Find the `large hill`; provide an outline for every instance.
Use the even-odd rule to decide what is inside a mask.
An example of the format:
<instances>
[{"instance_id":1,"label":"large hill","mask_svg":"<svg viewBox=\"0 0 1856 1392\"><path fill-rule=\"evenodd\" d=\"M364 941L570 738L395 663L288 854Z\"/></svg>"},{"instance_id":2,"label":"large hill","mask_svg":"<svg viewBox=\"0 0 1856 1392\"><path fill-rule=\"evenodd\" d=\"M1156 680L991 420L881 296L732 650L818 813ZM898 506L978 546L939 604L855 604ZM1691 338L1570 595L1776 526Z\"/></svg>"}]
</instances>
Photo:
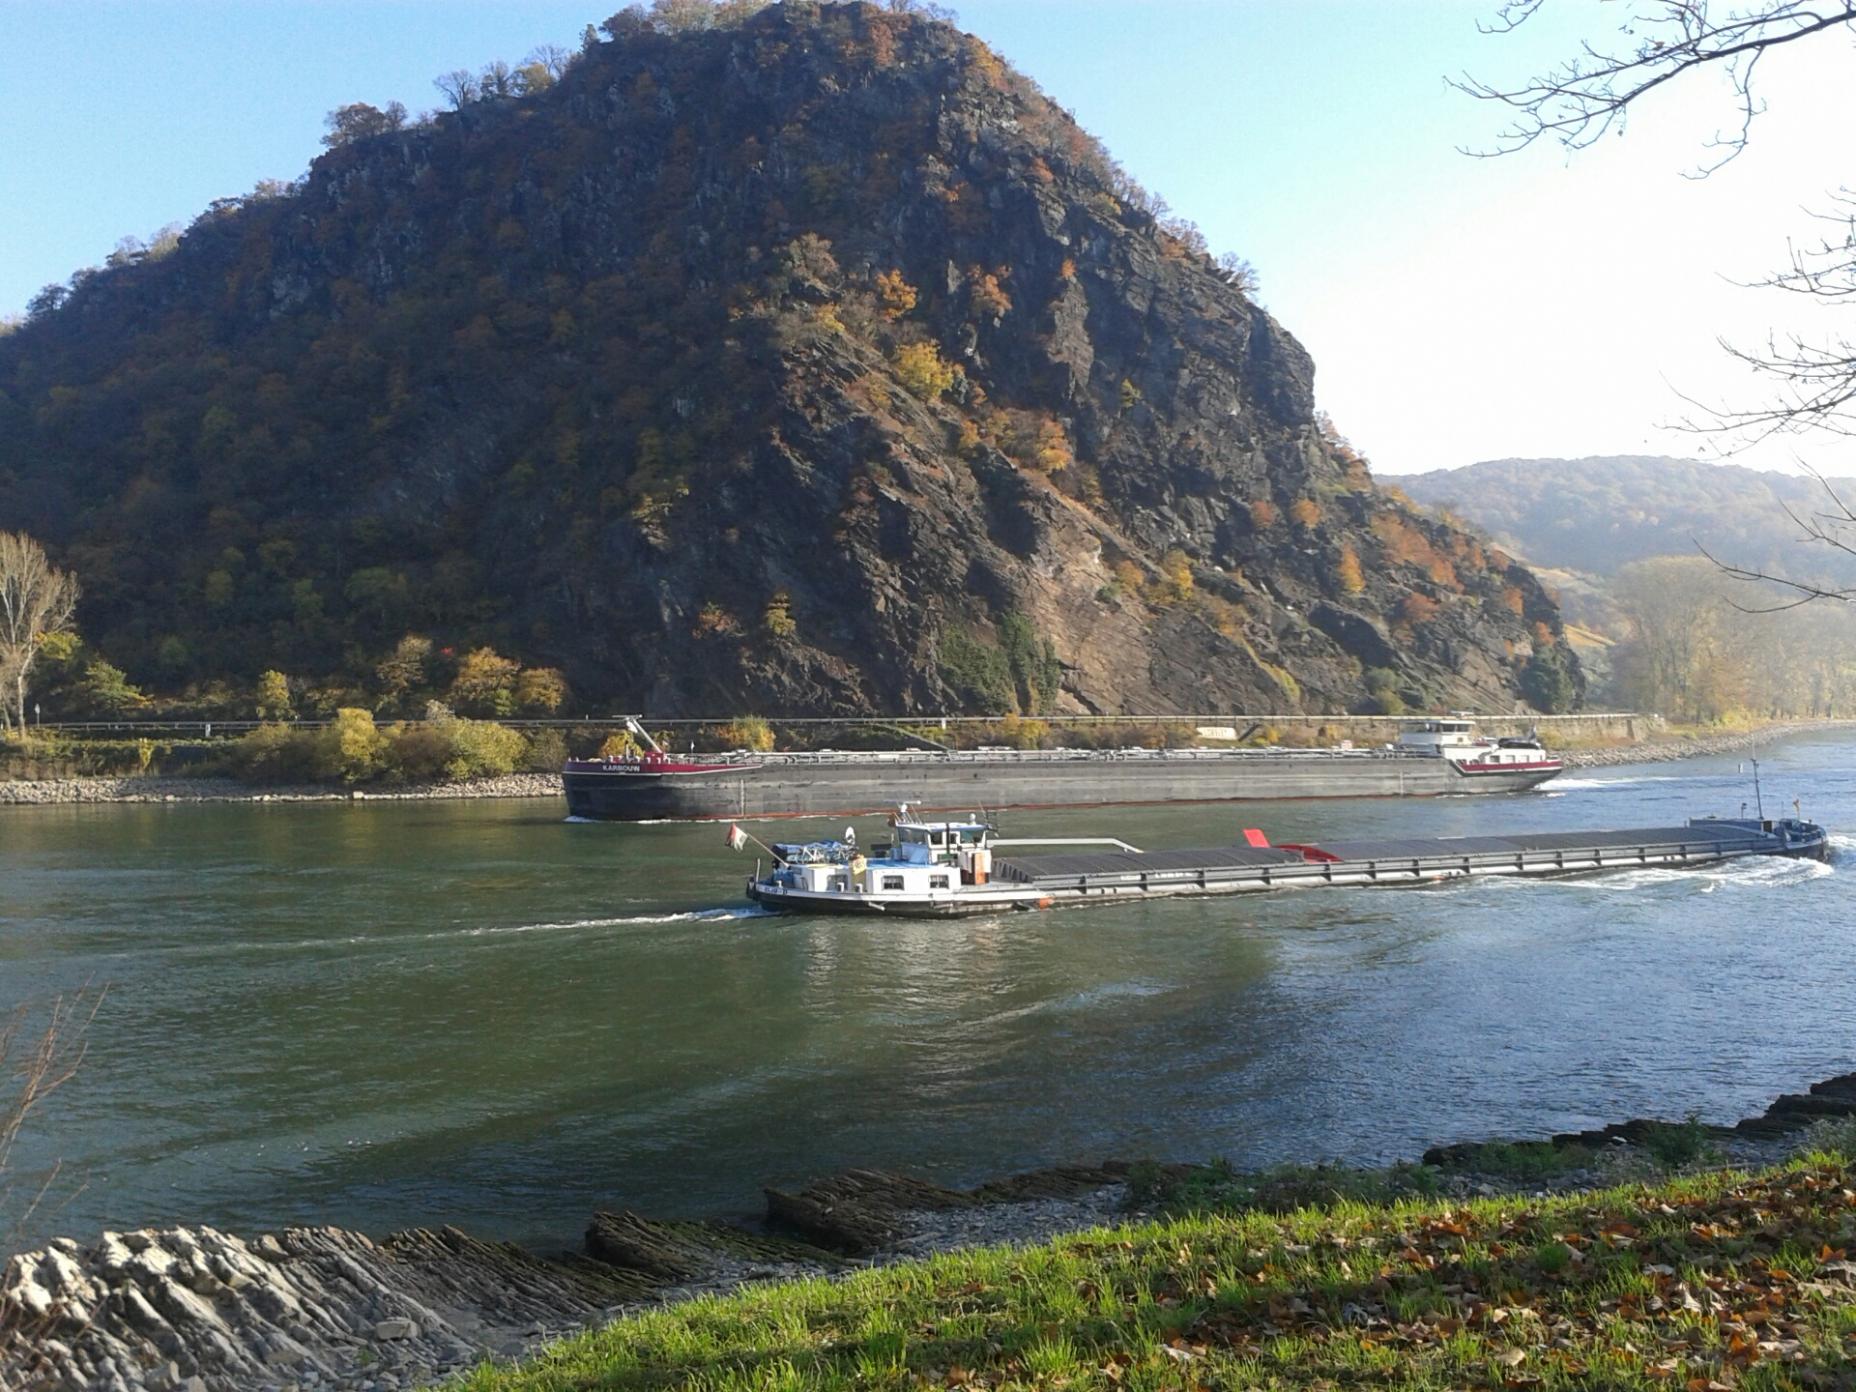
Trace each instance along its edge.
<instances>
[{"instance_id":1,"label":"large hill","mask_svg":"<svg viewBox=\"0 0 1856 1392\"><path fill-rule=\"evenodd\" d=\"M1835 497L1856 504L1856 480L1819 480L1687 459L1649 456L1601 456L1576 459L1506 459L1392 479L1418 501L1445 507L1481 527L1537 565L1607 575L1632 562L1663 555L1697 555L1702 547L1718 560L1751 570L1856 585L1856 557L1804 539L1797 519L1836 509Z\"/></svg>"},{"instance_id":2,"label":"large hill","mask_svg":"<svg viewBox=\"0 0 1856 1392\"><path fill-rule=\"evenodd\" d=\"M1572 700L1579 687L1554 605L1524 566L1377 491L1362 462L1316 420L1310 357L1179 224L1169 224L1072 120L971 36L915 14L796 1L764 9L667 7L677 24L622 14L554 80L542 71L420 124L350 108L305 179L209 208L172 247L78 276L0 343L0 525L35 533L84 581L83 630L131 674L173 686L268 668L356 683L408 631L564 668L583 707L615 703L671 713L1040 708L1103 711L1336 709L1385 699L1505 707L1522 687Z\"/></svg>"}]
</instances>

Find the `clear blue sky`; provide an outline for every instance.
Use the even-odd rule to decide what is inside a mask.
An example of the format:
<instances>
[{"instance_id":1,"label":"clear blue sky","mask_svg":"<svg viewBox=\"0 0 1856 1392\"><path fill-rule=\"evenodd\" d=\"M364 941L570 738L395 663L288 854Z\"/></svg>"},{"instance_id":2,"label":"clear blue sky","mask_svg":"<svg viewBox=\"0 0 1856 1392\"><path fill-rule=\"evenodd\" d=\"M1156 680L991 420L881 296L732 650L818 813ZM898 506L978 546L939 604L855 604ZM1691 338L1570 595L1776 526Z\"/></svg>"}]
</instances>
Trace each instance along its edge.
<instances>
[{"instance_id":1,"label":"clear blue sky","mask_svg":"<svg viewBox=\"0 0 1856 1392\"><path fill-rule=\"evenodd\" d=\"M1682 410L1671 387L1706 396L1728 391L1714 333L1765 334L1773 311L1721 282L1775 265L1806 204L1847 175L1833 133L1855 128L1856 103L1805 58L1785 79L1758 156L1700 188L1678 174L1713 124L1701 89L1668 102L1668 121L1572 161L1549 149L1502 161L1467 160L1454 147L1487 140L1496 114L1445 87L1446 73L1521 77L1622 18L1618 6L1567 0L1507 40L1477 33L1494 0L969 0L956 6L961 26L980 35L1092 129L1137 177L1203 226L1215 249L1239 251L1260 270L1263 302L1315 352L1321 402L1384 472L1448 466L1504 455L1699 451L1693 440L1658 429ZM120 0L0 5L10 60L0 90L0 312L16 312L40 286L102 259L123 234L146 236L264 178L295 178L317 153L323 113L350 100L433 107L436 73L521 56L538 42L573 46L584 25L608 13L554 0L509 4L412 0ZM1821 451L1808 456L1837 472L1856 469Z\"/></svg>"}]
</instances>

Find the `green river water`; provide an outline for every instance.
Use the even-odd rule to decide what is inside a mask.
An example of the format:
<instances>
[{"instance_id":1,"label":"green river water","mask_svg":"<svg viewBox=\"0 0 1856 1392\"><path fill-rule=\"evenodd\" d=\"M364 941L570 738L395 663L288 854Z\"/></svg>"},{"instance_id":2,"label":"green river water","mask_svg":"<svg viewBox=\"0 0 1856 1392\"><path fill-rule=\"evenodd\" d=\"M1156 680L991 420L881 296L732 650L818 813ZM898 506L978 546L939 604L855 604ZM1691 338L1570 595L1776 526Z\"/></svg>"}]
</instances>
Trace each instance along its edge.
<instances>
[{"instance_id":1,"label":"green river water","mask_svg":"<svg viewBox=\"0 0 1856 1392\"><path fill-rule=\"evenodd\" d=\"M247 1230L330 1222L376 1231L441 1222L552 1246L571 1245L593 1209L624 1205L661 1216L755 1209L762 1183L788 1184L850 1165L891 1166L963 1182L1039 1163L1141 1155L1271 1161L1415 1157L1428 1143L1498 1133L1538 1133L1647 1113L1733 1119L1810 1080L1856 1067L1856 899L1848 866L1780 863L1426 890L1318 890L929 923L774 917L747 908L740 886L754 859L725 850L722 826L573 825L555 801L0 808L0 1009L90 984L107 989L80 1074L31 1121L14 1158L15 1195L61 1165L25 1236L184 1221ZM1501 798L1006 813L1006 835L1115 834L1147 847L1216 844L1258 824L1279 838L1665 824L1751 797L1735 758L1568 776L1550 793ZM1793 739L1764 757L1768 798L1856 831L1856 746L1847 739ZM841 831L839 820L778 826L781 837Z\"/></svg>"}]
</instances>

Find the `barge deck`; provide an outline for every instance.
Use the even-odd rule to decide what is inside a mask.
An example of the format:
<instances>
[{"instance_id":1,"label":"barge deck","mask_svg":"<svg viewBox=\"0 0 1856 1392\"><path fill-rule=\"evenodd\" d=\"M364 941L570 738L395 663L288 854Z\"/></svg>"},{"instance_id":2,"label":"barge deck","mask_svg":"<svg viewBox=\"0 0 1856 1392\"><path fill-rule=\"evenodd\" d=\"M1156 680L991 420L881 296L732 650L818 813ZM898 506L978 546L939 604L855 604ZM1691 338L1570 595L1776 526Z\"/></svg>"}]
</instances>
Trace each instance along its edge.
<instances>
[{"instance_id":1,"label":"barge deck","mask_svg":"<svg viewBox=\"0 0 1856 1392\"><path fill-rule=\"evenodd\" d=\"M1399 838L1272 846L1256 831L1245 845L1149 852L1133 849L996 856L1012 843L992 838L986 824L898 821L895 855L870 859L823 849L836 843L774 848L780 864L748 882L749 896L766 907L796 911L946 917L1133 899L1209 895L1331 885L1412 885L1488 875L1537 876L1577 874L1630 867L1704 865L1753 855L1825 859L1829 839L1823 827L1801 820L1700 818L1683 826L1433 838Z\"/></svg>"}]
</instances>

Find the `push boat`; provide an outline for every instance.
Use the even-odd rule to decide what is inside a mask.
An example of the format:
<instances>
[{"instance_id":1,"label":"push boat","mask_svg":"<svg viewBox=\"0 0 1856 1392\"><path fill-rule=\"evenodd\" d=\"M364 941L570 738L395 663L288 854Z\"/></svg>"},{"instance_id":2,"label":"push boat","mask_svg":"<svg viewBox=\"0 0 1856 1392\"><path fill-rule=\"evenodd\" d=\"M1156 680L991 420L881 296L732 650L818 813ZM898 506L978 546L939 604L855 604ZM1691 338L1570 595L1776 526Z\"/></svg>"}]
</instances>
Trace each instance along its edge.
<instances>
[{"instance_id":1,"label":"push boat","mask_svg":"<svg viewBox=\"0 0 1856 1392\"><path fill-rule=\"evenodd\" d=\"M680 757L664 750L634 716L626 718L638 751L621 757L566 761L562 777L570 816L586 820L691 820L880 813L902 799L919 810L950 810L982 803L990 807L1048 807L1262 799L1475 794L1523 791L1561 773L1563 764L1534 738L1481 736L1469 718L1428 719L1400 733L1394 742L1370 748L1126 749L818 751Z\"/></svg>"},{"instance_id":2,"label":"push boat","mask_svg":"<svg viewBox=\"0 0 1856 1392\"><path fill-rule=\"evenodd\" d=\"M1243 845L1147 852L1114 838L1004 839L985 820L926 821L904 808L892 819L893 840L867 857L858 852L854 839L767 845L775 864L749 879L746 893L757 903L775 910L938 918L1178 896L1205 896L1320 885L1410 885L1484 876L1549 876L1648 866L1696 866L1751 856L1826 859L1829 836L1822 826L1802 819L1694 818L1682 826L1427 838L1394 838L1272 845L1260 830L1246 830ZM732 825L728 843L738 850L750 837Z\"/></svg>"}]
</instances>

